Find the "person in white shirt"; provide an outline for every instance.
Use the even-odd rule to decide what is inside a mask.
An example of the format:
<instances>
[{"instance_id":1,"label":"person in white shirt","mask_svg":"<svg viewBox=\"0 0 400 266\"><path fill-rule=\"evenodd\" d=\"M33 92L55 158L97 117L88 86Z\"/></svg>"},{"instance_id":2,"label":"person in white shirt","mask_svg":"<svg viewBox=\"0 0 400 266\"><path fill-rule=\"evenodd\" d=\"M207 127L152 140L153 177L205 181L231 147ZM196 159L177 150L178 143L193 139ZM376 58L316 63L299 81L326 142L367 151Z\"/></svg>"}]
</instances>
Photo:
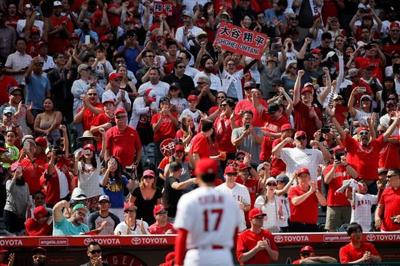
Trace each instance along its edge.
<instances>
[{"instance_id":1,"label":"person in white shirt","mask_svg":"<svg viewBox=\"0 0 400 266\"><path fill-rule=\"evenodd\" d=\"M90 85L89 80L90 75L89 72L89 66L86 64L80 64L78 67L77 71L80 77L80 79L75 80L72 85L71 89L71 93L72 93L74 97L73 110L73 115L76 115L79 111L83 104L83 98L86 94L88 90Z\"/></svg>"},{"instance_id":2,"label":"person in white shirt","mask_svg":"<svg viewBox=\"0 0 400 266\"><path fill-rule=\"evenodd\" d=\"M110 88L105 91L102 96L102 102L110 100L114 100L116 108L124 108L128 113L131 109L131 101L129 97L127 92L124 90L120 89L120 83L122 79L122 78L121 74L117 73L111 73L109 76L109 82Z\"/></svg>"},{"instance_id":3,"label":"person in white shirt","mask_svg":"<svg viewBox=\"0 0 400 266\"><path fill-rule=\"evenodd\" d=\"M207 158L198 161L196 165L195 172L197 178L198 188L182 196L179 201L177 207L177 212L174 225L178 232L175 243L175 265L197 266L201 265L214 266L233 266L232 250L235 234L240 222L240 211L235 201L230 195L215 188L214 187L214 182L217 177L218 169L217 161Z\"/></svg>"},{"instance_id":4,"label":"person in white shirt","mask_svg":"<svg viewBox=\"0 0 400 266\"><path fill-rule=\"evenodd\" d=\"M42 36L43 35L44 23L43 21L38 19L41 15L36 11L34 10L31 4L26 4L24 8L25 18L26 19L19 19L17 22L16 30L19 37L24 38L25 36L25 32L26 28L27 20L31 20L32 17L35 17L33 25L34 26L40 31L40 36Z\"/></svg>"},{"instance_id":5,"label":"person in white shirt","mask_svg":"<svg viewBox=\"0 0 400 266\"><path fill-rule=\"evenodd\" d=\"M133 103L132 110L132 115L130 120L129 125L136 129L139 122L142 118L142 116L145 116L150 118L151 120L151 112L152 110L156 111L157 107L155 103L156 99L156 98L155 94L151 91L153 90L149 88L145 92L143 96L140 96L135 99Z\"/></svg>"},{"instance_id":6,"label":"person in white shirt","mask_svg":"<svg viewBox=\"0 0 400 266\"><path fill-rule=\"evenodd\" d=\"M198 104L199 100L197 95L189 95L188 98L189 107L183 110L179 118L179 122L180 120L181 122L183 117L188 117L188 116L192 118L195 125L195 129L197 130L202 114L202 112L196 108L197 104Z\"/></svg>"},{"instance_id":7,"label":"person in white shirt","mask_svg":"<svg viewBox=\"0 0 400 266\"><path fill-rule=\"evenodd\" d=\"M149 226L148 225L143 219L139 220L136 219L136 215L137 207L131 203L125 203L124 208L124 221L120 222L116 227L114 231L114 235L138 235L149 234L148 228Z\"/></svg>"},{"instance_id":8,"label":"person in white shirt","mask_svg":"<svg viewBox=\"0 0 400 266\"><path fill-rule=\"evenodd\" d=\"M158 106L159 99L168 95L170 85L166 82L160 81L160 77L161 73L159 68L155 67L151 67L149 70L149 81L141 85L138 90L139 95L143 95L146 90L150 88L151 89L152 89L156 96L156 101Z\"/></svg>"},{"instance_id":9,"label":"person in white shirt","mask_svg":"<svg viewBox=\"0 0 400 266\"><path fill-rule=\"evenodd\" d=\"M6 73L13 76L19 84L24 84L24 75L26 71L31 64L32 60L32 58L30 55L26 54L26 42L24 39L20 38L16 40L16 52L13 53L8 56L5 65L6 69Z\"/></svg>"},{"instance_id":10,"label":"person in white shirt","mask_svg":"<svg viewBox=\"0 0 400 266\"><path fill-rule=\"evenodd\" d=\"M225 169L225 174L226 182L216 187L216 190L226 193L231 194L236 201L240 209L240 221L239 230L240 232L244 231L247 227L246 228L245 212L250 210L251 204L250 198L250 194L248 190L245 186L235 182L237 177L237 173L236 169L232 166L227 166Z\"/></svg>"},{"instance_id":11,"label":"person in white shirt","mask_svg":"<svg viewBox=\"0 0 400 266\"><path fill-rule=\"evenodd\" d=\"M346 191L346 195L351 204L351 217L350 224L355 222L361 225L363 232L370 232L372 228L371 226L372 222L372 209L371 211L372 205L377 204L377 195L367 194L368 187L365 181L358 181L358 188L355 188L355 193L352 193L352 189L348 188Z\"/></svg>"},{"instance_id":12,"label":"person in white shirt","mask_svg":"<svg viewBox=\"0 0 400 266\"><path fill-rule=\"evenodd\" d=\"M212 58L210 57L206 57L202 59L201 60L200 65L204 70L200 72L196 75L194 79L194 82L196 85L199 79L200 78L205 76L209 78L210 82L211 82L210 89L213 90L217 92L222 91L222 84L221 80L217 75L213 74L214 70L214 62Z\"/></svg>"},{"instance_id":13,"label":"person in white shirt","mask_svg":"<svg viewBox=\"0 0 400 266\"><path fill-rule=\"evenodd\" d=\"M313 149L306 148L307 142L307 134L303 131L297 131L295 134L295 140L289 137L285 139L280 143L273 148L272 152L274 156L283 160L286 165L286 175L291 177L296 170L302 167L308 168L310 172L311 180L313 181L317 181L318 175L317 171L320 164L325 164L324 160L329 162L331 156L327 149L320 142L313 140L310 142L311 146L320 148L318 149L311 148ZM285 148L284 149L285 145L295 142L295 148Z\"/></svg>"},{"instance_id":14,"label":"person in white shirt","mask_svg":"<svg viewBox=\"0 0 400 266\"><path fill-rule=\"evenodd\" d=\"M189 42L191 38L195 38L199 33L203 31L202 29L198 27L193 25L192 16L193 18L193 13L189 11L183 11L182 16L183 24L184 25L176 29L175 39L177 42L181 44L188 49L190 48L188 42Z\"/></svg>"},{"instance_id":15,"label":"person in white shirt","mask_svg":"<svg viewBox=\"0 0 400 266\"><path fill-rule=\"evenodd\" d=\"M188 51L184 50L179 52L178 59L181 59L182 61L185 65L185 70L184 74L187 75L193 79L194 79L196 75L200 72L199 70L193 67L191 67L192 63L192 56Z\"/></svg>"}]
</instances>

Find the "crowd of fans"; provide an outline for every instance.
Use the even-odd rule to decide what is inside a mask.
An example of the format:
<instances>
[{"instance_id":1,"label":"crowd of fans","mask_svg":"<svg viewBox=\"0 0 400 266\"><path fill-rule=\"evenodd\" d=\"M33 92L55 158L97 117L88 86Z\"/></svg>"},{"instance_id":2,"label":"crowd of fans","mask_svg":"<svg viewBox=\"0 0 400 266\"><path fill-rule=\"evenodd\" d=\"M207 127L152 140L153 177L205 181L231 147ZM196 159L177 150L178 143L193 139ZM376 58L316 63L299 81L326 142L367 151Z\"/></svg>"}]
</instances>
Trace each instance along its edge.
<instances>
[{"instance_id":1,"label":"crowd of fans","mask_svg":"<svg viewBox=\"0 0 400 266\"><path fill-rule=\"evenodd\" d=\"M259 1L255 0L221 1L170 0L173 10L155 14L153 1L64 0L4 2L0 5L0 163L1 169L0 204L7 234L38 236L45 235L114 234L119 235L175 233L173 223L179 198L196 187L193 169L199 159L210 157L219 162L218 190L233 194L241 210L241 232L252 226L247 214L254 206L264 213L262 227L272 232L294 232L345 231L348 224L358 222L363 230L400 231L400 225L400 39L399 2L367 0L287 0ZM268 43L260 60L227 51L213 44L220 22L228 22L268 35Z\"/></svg>"}]
</instances>

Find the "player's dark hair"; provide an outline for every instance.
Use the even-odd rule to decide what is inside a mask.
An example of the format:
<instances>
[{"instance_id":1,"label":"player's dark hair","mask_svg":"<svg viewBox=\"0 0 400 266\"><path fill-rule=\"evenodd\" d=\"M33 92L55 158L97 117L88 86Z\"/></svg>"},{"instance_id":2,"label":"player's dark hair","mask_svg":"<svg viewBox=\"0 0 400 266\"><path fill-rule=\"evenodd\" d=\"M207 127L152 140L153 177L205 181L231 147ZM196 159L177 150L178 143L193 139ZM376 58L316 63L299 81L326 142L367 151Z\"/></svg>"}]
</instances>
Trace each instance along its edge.
<instances>
[{"instance_id":1,"label":"player's dark hair","mask_svg":"<svg viewBox=\"0 0 400 266\"><path fill-rule=\"evenodd\" d=\"M204 174L200 176L201 180L206 183L211 183L215 181L216 177L216 175L214 174Z\"/></svg>"},{"instance_id":2,"label":"player's dark hair","mask_svg":"<svg viewBox=\"0 0 400 266\"><path fill-rule=\"evenodd\" d=\"M206 132L213 128L213 122L211 120L207 119L203 119L202 121L201 119L201 128L202 132Z\"/></svg>"},{"instance_id":3,"label":"player's dark hair","mask_svg":"<svg viewBox=\"0 0 400 266\"><path fill-rule=\"evenodd\" d=\"M247 110L243 112L242 116L243 118L246 114L250 114L253 118L254 116L254 115L252 111L251 110Z\"/></svg>"},{"instance_id":4,"label":"player's dark hair","mask_svg":"<svg viewBox=\"0 0 400 266\"><path fill-rule=\"evenodd\" d=\"M362 229L361 225L355 222L354 222L350 224L347 229L347 233L349 236L353 233L359 231L363 232L362 231Z\"/></svg>"},{"instance_id":5,"label":"player's dark hair","mask_svg":"<svg viewBox=\"0 0 400 266\"><path fill-rule=\"evenodd\" d=\"M171 162L170 166L170 170L173 172L177 172L178 170L182 169L182 164L178 162L174 161L175 162Z\"/></svg>"},{"instance_id":6,"label":"player's dark hair","mask_svg":"<svg viewBox=\"0 0 400 266\"><path fill-rule=\"evenodd\" d=\"M88 250L90 246L97 246L101 247L99 243L95 241L91 241L87 246Z\"/></svg>"}]
</instances>

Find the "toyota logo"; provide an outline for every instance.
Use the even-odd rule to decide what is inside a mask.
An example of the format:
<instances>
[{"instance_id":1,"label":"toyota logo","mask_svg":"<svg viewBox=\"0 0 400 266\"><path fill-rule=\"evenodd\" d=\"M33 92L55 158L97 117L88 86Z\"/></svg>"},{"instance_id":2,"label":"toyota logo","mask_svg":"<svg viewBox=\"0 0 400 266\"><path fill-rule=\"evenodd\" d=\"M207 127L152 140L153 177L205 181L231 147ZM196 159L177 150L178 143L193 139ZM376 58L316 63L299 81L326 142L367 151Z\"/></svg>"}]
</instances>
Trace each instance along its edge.
<instances>
[{"instance_id":1,"label":"toyota logo","mask_svg":"<svg viewBox=\"0 0 400 266\"><path fill-rule=\"evenodd\" d=\"M278 235L274 236L275 243L276 242L280 243L283 242L284 239L283 236Z\"/></svg>"},{"instance_id":2,"label":"toyota logo","mask_svg":"<svg viewBox=\"0 0 400 266\"><path fill-rule=\"evenodd\" d=\"M366 239L368 241L375 241L376 240L376 236L372 234L367 234Z\"/></svg>"},{"instance_id":3,"label":"toyota logo","mask_svg":"<svg viewBox=\"0 0 400 266\"><path fill-rule=\"evenodd\" d=\"M141 239L137 237L133 237L131 240L131 243L134 245L140 245L141 243Z\"/></svg>"},{"instance_id":4,"label":"toyota logo","mask_svg":"<svg viewBox=\"0 0 400 266\"><path fill-rule=\"evenodd\" d=\"M90 243L94 241L92 238L84 238L84 245L86 246Z\"/></svg>"}]
</instances>

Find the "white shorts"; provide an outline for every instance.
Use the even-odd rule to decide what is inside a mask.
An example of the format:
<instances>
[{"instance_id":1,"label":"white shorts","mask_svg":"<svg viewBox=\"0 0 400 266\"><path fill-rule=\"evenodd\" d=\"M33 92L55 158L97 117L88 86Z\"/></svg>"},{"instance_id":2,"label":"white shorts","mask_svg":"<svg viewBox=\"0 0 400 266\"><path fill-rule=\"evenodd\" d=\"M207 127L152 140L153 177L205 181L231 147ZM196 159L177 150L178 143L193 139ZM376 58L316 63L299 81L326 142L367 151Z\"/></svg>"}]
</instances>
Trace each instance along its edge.
<instances>
[{"instance_id":1,"label":"white shorts","mask_svg":"<svg viewBox=\"0 0 400 266\"><path fill-rule=\"evenodd\" d=\"M212 250L214 249L192 249L187 251L184 261L184 266L233 266L233 260L231 251L228 249Z\"/></svg>"}]
</instances>

